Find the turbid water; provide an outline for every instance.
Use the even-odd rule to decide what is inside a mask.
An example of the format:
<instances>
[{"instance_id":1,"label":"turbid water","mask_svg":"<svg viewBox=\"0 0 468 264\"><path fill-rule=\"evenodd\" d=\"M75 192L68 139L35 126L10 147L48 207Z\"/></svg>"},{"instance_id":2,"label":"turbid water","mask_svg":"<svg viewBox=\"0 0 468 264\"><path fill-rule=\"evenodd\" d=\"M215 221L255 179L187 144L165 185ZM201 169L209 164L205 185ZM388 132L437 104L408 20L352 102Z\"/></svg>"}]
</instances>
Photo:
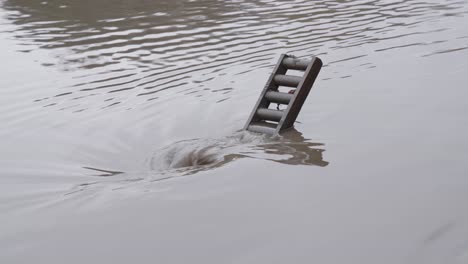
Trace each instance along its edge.
<instances>
[{"instance_id":1,"label":"turbid water","mask_svg":"<svg viewBox=\"0 0 468 264\"><path fill-rule=\"evenodd\" d=\"M468 263L468 1L400 1L373 0L343 1L223 1L131 1L58 1L0 0L0 263L393 263ZM283 52L306 58L317 54L325 63L293 130L274 140L240 131L278 58Z\"/></svg>"}]
</instances>

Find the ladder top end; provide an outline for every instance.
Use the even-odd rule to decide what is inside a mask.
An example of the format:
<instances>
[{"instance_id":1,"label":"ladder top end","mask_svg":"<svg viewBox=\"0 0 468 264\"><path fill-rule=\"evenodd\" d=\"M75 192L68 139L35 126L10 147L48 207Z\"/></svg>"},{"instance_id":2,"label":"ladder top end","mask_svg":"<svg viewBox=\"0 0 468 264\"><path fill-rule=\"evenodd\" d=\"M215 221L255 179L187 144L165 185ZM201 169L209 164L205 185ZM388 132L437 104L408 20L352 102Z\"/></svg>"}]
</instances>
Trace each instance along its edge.
<instances>
[{"instance_id":1,"label":"ladder top end","mask_svg":"<svg viewBox=\"0 0 468 264\"><path fill-rule=\"evenodd\" d=\"M284 59L291 59L299 61L307 61L305 60L309 61L318 60L321 62L322 62L320 58L316 56L306 57L298 57L294 55L290 54L282 54L283 57L284 55Z\"/></svg>"}]
</instances>

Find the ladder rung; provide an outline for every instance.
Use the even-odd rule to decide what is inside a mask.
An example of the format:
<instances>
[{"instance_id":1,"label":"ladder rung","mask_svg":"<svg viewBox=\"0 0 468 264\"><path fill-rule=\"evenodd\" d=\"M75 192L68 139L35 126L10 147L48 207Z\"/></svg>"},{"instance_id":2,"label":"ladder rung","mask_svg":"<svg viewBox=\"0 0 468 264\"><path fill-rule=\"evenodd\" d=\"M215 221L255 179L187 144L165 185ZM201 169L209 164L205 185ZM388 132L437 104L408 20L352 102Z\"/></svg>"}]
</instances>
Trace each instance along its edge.
<instances>
[{"instance_id":1,"label":"ladder rung","mask_svg":"<svg viewBox=\"0 0 468 264\"><path fill-rule=\"evenodd\" d=\"M302 77L278 74L274 76L274 79L275 83L281 86L297 87L302 80L303 79Z\"/></svg>"},{"instance_id":2,"label":"ladder rung","mask_svg":"<svg viewBox=\"0 0 468 264\"><path fill-rule=\"evenodd\" d=\"M244 127L245 130L272 135L276 135L289 128L293 127L295 121L319 73L322 66L322 61L317 57L313 57L309 60L304 58L300 59L290 55L282 54L273 70ZM288 105L284 110L274 110L271 106L275 104ZM296 89L288 89L291 93L279 92L279 86L292 87ZM290 70L302 71L302 77L297 74L290 74Z\"/></svg>"},{"instance_id":3,"label":"ladder rung","mask_svg":"<svg viewBox=\"0 0 468 264\"><path fill-rule=\"evenodd\" d=\"M283 111L279 110L270 109L264 108L260 108L257 110L257 114L260 119L263 119L273 121L280 121L283 115Z\"/></svg>"},{"instance_id":4,"label":"ladder rung","mask_svg":"<svg viewBox=\"0 0 468 264\"><path fill-rule=\"evenodd\" d=\"M285 93L274 91L268 91L265 96L267 100L271 101L269 102L284 104L289 104L289 103L293 96L293 94Z\"/></svg>"},{"instance_id":5,"label":"ladder rung","mask_svg":"<svg viewBox=\"0 0 468 264\"><path fill-rule=\"evenodd\" d=\"M267 134L272 135L274 134L276 130L277 124L273 124L264 122L253 122L248 126L248 130L252 132Z\"/></svg>"},{"instance_id":6,"label":"ladder rung","mask_svg":"<svg viewBox=\"0 0 468 264\"><path fill-rule=\"evenodd\" d=\"M312 61L305 59L299 59L288 57L290 58L285 58L282 63L286 68L294 70L300 70L305 71L310 63Z\"/></svg>"}]
</instances>

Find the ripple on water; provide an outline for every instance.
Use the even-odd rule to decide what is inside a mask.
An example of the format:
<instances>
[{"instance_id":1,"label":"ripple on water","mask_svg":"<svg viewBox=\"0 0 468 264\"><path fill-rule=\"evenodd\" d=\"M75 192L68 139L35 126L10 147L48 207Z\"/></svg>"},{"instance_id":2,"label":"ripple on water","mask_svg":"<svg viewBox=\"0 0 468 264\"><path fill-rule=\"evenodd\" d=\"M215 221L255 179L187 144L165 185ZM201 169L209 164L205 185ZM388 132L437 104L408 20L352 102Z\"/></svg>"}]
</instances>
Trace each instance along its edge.
<instances>
[{"instance_id":1,"label":"ripple on water","mask_svg":"<svg viewBox=\"0 0 468 264\"><path fill-rule=\"evenodd\" d=\"M207 96L215 102L222 102L226 97L217 97L204 91L202 84L206 84L224 72L235 79L234 75L245 74L258 69L271 67L275 57L282 52L292 52L300 56L313 54L325 55L330 51L345 50L351 47L362 46L391 39L408 37L414 34L426 34L427 28L417 30L418 25L436 19L442 15L459 15L464 13L461 3L452 0L441 2L362 0L349 2L335 1L202 1L157 1L149 2L133 1L118 4L105 0L93 1L92 8L81 2L68 0L59 2L53 1L46 2L19 0L11 0L3 2L3 8L7 10L6 16L16 27L7 29L22 46L20 51L37 53L37 48L51 51L49 56L41 57L41 64L68 71L72 80L64 85L55 84L52 93L33 100L42 106L72 112L92 110L97 111L107 108L128 108L125 98L134 98L132 107L156 99L154 93L164 93L168 95L190 88L199 92L187 96ZM366 53L359 56L331 59L334 64L345 64L355 60L365 60ZM107 102L109 93L117 94L123 99L111 104ZM466 49L466 45L457 48L438 51L432 54ZM85 103L93 93L93 105ZM414 43L410 45L435 45L436 43ZM206 81L196 82L197 76L204 76ZM242 70L236 71L231 69L242 64ZM392 48L403 48L407 45L396 45Z\"/></svg>"},{"instance_id":2,"label":"ripple on water","mask_svg":"<svg viewBox=\"0 0 468 264\"><path fill-rule=\"evenodd\" d=\"M106 122L99 114L108 112L111 117L132 109L139 110L135 127L140 128L151 119L165 119L171 113L160 106L169 101L173 104L188 103L179 98L190 98L198 103L204 99L207 105L226 104L236 99L257 96L248 85L248 80L259 73L266 77L279 53L290 52L300 56L320 55L324 58L326 70L321 75L322 81L341 78L351 78L356 71L377 68L379 61L371 59L374 55L414 47L431 47L432 52L416 55L420 57L467 51L466 32L457 32L449 42L446 35L436 35L450 30L439 25L432 27L437 20L449 16L459 16L467 13L463 3L453 0L441 1L387 1L377 0L337 1L273 0L261 1L129 1L117 3L107 0L93 1L91 9L88 3L69 0L44 2L23 0L9 0L2 2L1 34L17 43L17 50L37 60L44 68L62 71L59 77L29 83L25 89L12 88L12 94L19 94L15 103L2 105L3 119L12 126L54 112L79 115L83 119ZM298 136L274 141L253 137L241 133L222 138L185 140L158 150L151 159L151 170L156 171L177 170L192 173L221 166L234 160L242 158L266 159L287 164L298 164L324 166L328 164L322 157L323 148ZM97 176L114 176L112 169L90 167ZM26 116L29 109L38 109L30 117ZM430 41L418 38L431 33ZM29 100L30 104L15 104Z\"/></svg>"}]
</instances>

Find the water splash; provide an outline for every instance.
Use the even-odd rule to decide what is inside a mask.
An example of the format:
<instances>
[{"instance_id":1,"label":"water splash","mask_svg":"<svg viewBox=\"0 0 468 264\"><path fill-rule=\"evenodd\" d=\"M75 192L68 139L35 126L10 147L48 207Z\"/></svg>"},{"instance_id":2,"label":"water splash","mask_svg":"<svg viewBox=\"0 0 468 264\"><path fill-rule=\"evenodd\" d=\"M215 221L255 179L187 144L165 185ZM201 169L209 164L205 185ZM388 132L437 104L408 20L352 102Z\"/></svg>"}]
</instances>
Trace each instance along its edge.
<instances>
[{"instance_id":1,"label":"water splash","mask_svg":"<svg viewBox=\"0 0 468 264\"><path fill-rule=\"evenodd\" d=\"M273 138L244 131L226 137L215 139L204 138L180 141L158 150L150 161L150 166L152 170L161 171L167 171L174 170L188 174L192 174L201 171L217 168L241 158L247 158L262 159L292 165L304 165L327 166L328 162L323 160L323 144L310 142L303 137L301 133L294 129L291 129L282 136Z\"/></svg>"}]
</instances>

